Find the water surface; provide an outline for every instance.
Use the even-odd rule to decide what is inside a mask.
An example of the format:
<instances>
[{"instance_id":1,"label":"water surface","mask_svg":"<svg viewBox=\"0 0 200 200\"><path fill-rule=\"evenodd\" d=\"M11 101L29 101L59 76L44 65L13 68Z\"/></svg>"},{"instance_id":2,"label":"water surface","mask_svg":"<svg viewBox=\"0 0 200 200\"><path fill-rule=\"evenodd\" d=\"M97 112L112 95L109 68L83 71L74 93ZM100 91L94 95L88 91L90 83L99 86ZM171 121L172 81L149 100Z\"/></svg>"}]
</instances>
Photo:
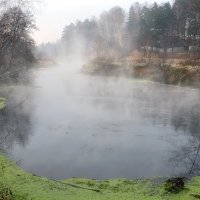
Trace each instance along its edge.
<instances>
[{"instance_id":1,"label":"water surface","mask_svg":"<svg viewBox=\"0 0 200 200\"><path fill-rule=\"evenodd\" d=\"M0 144L12 158L16 160L26 170L35 174L58 179L63 179L73 177L79 177L100 179L115 178L132 178L179 175L181 173L188 173L191 169L193 160L199 144L200 112L200 90L185 87L161 85L161 84L124 78L89 76L78 73L71 73L61 67L53 67L35 70L33 76L33 85L25 87L16 87L9 89L8 106L7 110L4 114L4 119L0 124L1 131ZM197 174L199 169L196 165L192 170ZM198 158L194 163L198 164Z\"/></svg>"}]
</instances>

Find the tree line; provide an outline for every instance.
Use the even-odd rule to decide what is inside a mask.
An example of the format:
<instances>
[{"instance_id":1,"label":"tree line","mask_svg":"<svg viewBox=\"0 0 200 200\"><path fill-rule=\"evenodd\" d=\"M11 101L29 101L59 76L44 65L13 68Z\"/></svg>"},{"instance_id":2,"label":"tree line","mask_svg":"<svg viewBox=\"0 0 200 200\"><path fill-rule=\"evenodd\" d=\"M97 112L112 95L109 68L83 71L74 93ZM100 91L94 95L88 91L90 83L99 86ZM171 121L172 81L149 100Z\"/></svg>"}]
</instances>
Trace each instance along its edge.
<instances>
[{"instance_id":1,"label":"tree line","mask_svg":"<svg viewBox=\"0 0 200 200\"><path fill-rule=\"evenodd\" d=\"M138 50L142 50L147 53L150 50L155 52L164 54L178 52L192 52L200 50L200 0L176 0L171 4L168 2L161 4L155 3L152 5L145 5L138 3L131 5L128 12L119 7L115 7L102 13L98 18L93 17L84 21L77 21L76 23L72 23L64 28L60 44L66 53L70 53L73 49L82 47L87 55L92 55L97 58L112 59L118 58L129 54L136 49Z\"/></svg>"},{"instance_id":2,"label":"tree line","mask_svg":"<svg viewBox=\"0 0 200 200\"><path fill-rule=\"evenodd\" d=\"M32 10L32 2L27 0L20 0L16 1L12 0L0 0L0 82L17 81L23 77L26 71L31 65L35 60L33 52L35 47L35 43L31 36L31 32L36 28L34 20L34 16Z\"/></svg>"}]
</instances>

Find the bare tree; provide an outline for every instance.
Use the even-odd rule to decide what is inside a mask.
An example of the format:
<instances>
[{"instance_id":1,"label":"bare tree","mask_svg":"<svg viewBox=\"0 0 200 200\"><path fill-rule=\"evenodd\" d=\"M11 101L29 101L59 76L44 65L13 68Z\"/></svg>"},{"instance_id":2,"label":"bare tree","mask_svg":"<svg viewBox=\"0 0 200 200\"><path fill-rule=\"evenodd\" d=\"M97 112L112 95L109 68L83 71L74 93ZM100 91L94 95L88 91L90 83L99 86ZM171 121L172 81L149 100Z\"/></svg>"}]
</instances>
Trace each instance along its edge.
<instances>
[{"instance_id":1,"label":"bare tree","mask_svg":"<svg viewBox=\"0 0 200 200\"><path fill-rule=\"evenodd\" d=\"M17 3L14 7L11 1L2 2L3 8L5 8L1 11L0 20L0 80L3 81L9 78L17 78L20 71L23 71L22 68L20 70L19 66L23 66L23 68L33 61L34 57L32 51L34 47L34 42L30 35L31 31L36 28L34 21L33 14L29 10L24 8L26 1L22 0L17 2Z\"/></svg>"}]
</instances>

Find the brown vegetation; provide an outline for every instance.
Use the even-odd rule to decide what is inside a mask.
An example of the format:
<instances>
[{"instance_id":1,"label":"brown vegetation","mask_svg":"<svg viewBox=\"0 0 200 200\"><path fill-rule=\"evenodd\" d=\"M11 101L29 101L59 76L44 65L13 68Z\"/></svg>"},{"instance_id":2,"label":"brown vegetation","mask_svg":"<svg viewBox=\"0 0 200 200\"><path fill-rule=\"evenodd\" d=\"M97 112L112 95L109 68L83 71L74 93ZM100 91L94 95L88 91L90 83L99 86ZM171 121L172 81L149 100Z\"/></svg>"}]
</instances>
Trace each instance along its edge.
<instances>
[{"instance_id":1,"label":"brown vegetation","mask_svg":"<svg viewBox=\"0 0 200 200\"><path fill-rule=\"evenodd\" d=\"M143 56L143 52L134 51L127 57L125 57L117 62L107 61L104 59L93 60L90 64L83 66L83 72L93 74L99 75L116 76L125 76L156 81L169 84L191 85L195 86L199 86L200 80L200 65L199 60L195 60L195 62L190 58L191 54L175 54L170 59L170 57L164 60L161 58L160 54L152 54L151 57L147 58Z\"/></svg>"}]
</instances>

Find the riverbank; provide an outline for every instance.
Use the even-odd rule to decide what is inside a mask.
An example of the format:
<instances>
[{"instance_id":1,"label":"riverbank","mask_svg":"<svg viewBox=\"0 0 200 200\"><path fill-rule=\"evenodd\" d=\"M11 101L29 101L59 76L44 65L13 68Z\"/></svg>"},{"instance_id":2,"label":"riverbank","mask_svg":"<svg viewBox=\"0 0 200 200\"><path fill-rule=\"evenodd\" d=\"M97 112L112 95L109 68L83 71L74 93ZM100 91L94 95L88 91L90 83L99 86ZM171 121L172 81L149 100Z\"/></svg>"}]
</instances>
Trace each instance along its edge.
<instances>
[{"instance_id":1,"label":"riverbank","mask_svg":"<svg viewBox=\"0 0 200 200\"><path fill-rule=\"evenodd\" d=\"M52 199L60 200L64 199L73 200L89 200L98 199L105 200L109 199L116 200L127 200L131 199L144 200L166 199L179 200L189 199L191 200L200 199L200 177L193 178L192 180L187 182L184 189L180 192L175 194L171 193L167 193L164 187L164 182L157 179L135 180L118 179L114 180L106 180L102 181L94 180L81 179L75 178L62 181L51 180L43 177L39 177L29 173L25 172L17 166L14 162L9 160L4 156L0 154L0 199L5 200L36 200L40 199L45 200L54 200Z\"/></svg>"},{"instance_id":2,"label":"riverbank","mask_svg":"<svg viewBox=\"0 0 200 200\"><path fill-rule=\"evenodd\" d=\"M116 77L124 76L128 77L148 80L162 83L169 84L188 86L200 87L200 64L196 63L196 65L191 65L192 61L180 59L168 59L164 61L162 59L156 58L149 59L145 58L136 59L132 58L123 58L116 62L111 61L99 60L94 60L83 66L82 72L89 74L95 75L112 76L118 76Z\"/></svg>"}]
</instances>

